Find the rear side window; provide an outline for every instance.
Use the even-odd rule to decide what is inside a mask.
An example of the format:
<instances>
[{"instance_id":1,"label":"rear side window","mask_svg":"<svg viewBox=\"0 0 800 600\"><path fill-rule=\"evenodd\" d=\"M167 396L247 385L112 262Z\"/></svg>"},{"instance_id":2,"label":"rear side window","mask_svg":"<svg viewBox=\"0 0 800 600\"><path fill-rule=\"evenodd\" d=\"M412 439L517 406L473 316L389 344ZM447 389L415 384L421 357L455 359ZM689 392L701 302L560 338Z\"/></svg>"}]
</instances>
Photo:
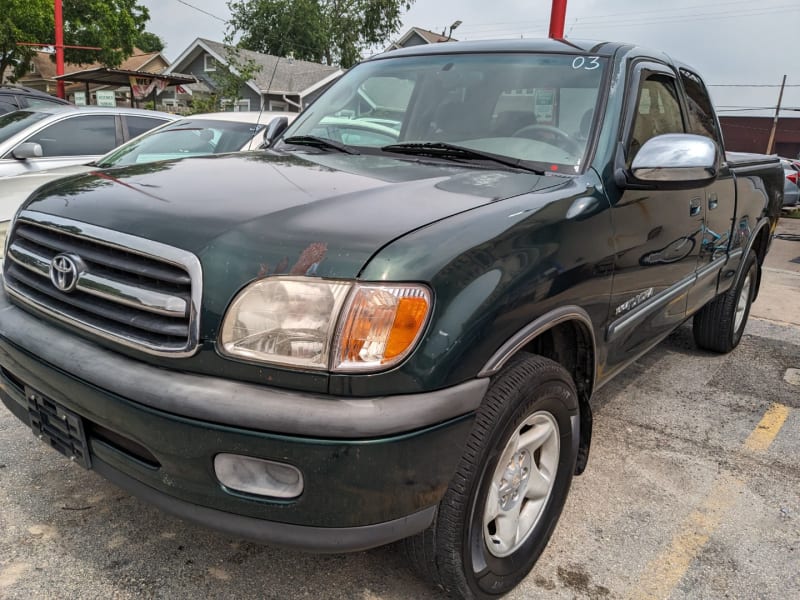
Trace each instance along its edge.
<instances>
[{"instance_id":1,"label":"rear side window","mask_svg":"<svg viewBox=\"0 0 800 600\"><path fill-rule=\"evenodd\" d=\"M129 139L136 137L150 130L167 122L166 120L149 117L139 116L126 116L127 123L129 134Z\"/></svg>"},{"instance_id":2,"label":"rear side window","mask_svg":"<svg viewBox=\"0 0 800 600\"><path fill-rule=\"evenodd\" d=\"M43 157L97 155L104 154L117 146L115 120L114 115L83 115L63 120L46 127L24 141L41 144Z\"/></svg>"},{"instance_id":3,"label":"rear side window","mask_svg":"<svg viewBox=\"0 0 800 600\"><path fill-rule=\"evenodd\" d=\"M689 132L710 138L718 143L719 138L711 100L702 82L698 76L682 68L680 72L682 82L686 92L688 113L688 122Z\"/></svg>"}]
</instances>

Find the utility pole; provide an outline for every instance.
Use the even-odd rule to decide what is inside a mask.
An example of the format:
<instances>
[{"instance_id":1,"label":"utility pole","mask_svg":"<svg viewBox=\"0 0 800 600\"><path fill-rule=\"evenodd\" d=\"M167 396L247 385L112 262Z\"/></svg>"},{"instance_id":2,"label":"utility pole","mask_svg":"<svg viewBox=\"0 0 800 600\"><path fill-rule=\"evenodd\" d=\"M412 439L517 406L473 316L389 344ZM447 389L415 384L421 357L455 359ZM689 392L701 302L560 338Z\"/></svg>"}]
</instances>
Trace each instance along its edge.
<instances>
[{"instance_id":1,"label":"utility pole","mask_svg":"<svg viewBox=\"0 0 800 600\"><path fill-rule=\"evenodd\" d=\"M550 26L549 33L549 37L553 39L564 39L564 29L566 13L567 0L553 0L552 4Z\"/></svg>"},{"instance_id":2,"label":"utility pole","mask_svg":"<svg viewBox=\"0 0 800 600\"><path fill-rule=\"evenodd\" d=\"M782 101L787 76L784 74L781 86L777 105L767 147L766 155L772 153L776 132Z\"/></svg>"},{"instance_id":3,"label":"utility pole","mask_svg":"<svg viewBox=\"0 0 800 600\"><path fill-rule=\"evenodd\" d=\"M62 4L62 0L54 0L55 18L55 41L56 63L56 72L57 76L64 75L65 71L64 50L63 11ZM65 99L65 84L63 80L59 79L57 83L57 94L59 98Z\"/></svg>"}]
</instances>

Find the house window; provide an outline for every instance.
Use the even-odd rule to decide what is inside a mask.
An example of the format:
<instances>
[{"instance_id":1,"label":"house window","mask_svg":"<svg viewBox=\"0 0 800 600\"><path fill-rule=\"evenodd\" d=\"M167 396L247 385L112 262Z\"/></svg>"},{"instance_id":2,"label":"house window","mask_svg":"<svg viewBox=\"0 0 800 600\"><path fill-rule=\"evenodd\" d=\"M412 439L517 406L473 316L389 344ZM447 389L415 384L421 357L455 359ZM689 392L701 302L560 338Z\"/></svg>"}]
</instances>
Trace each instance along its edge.
<instances>
[{"instance_id":1,"label":"house window","mask_svg":"<svg viewBox=\"0 0 800 600\"><path fill-rule=\"evenodd\" d=\"M268 110L273 111L288 111L288 106L285 102L280 102L269 100L269 106Z\"/></svg>"},{"instance_id":2,"label":"house window","mask_svg":"<svg viewBox=\"0 0 800 600\"><path fill-rule=\"evenodd\" d=\"M212 72L216 71L217 62L214 57L210 54L204 54L204 72Z\"/></svg>"},{"instance_id":3,"label":"house window","mask_svg":"<svg viewBox=\"0 0 800 600\"><path fill-rule=\"evenodd\" d=\"M31 62L29 66L29 73L32 74L36 74L36 66L34 62Z\"/></svg>"},{"instance_id":4,"label":"house window","mask_svg":"<svg viewBox=\"0 0 800 600\"><path fill-rule=\"evenodd\" d=\"M223 111L241 112L245 112L250 111L250 99L241 99L235 102L235 103L229 99L223 99L221 103L221 107Z\"/></svg>"}]
</instances>

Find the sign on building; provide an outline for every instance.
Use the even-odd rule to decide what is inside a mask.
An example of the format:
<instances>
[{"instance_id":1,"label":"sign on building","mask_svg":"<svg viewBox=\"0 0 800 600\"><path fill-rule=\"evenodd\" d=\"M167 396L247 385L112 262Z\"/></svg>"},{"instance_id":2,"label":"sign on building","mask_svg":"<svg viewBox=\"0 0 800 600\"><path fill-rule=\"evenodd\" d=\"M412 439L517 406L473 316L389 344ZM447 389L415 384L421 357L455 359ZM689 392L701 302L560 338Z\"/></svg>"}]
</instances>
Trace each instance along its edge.
<instances>
[{"instance_id":1,"label":"sign on building","mask_svg":"<svg viewBox=\"0 0 800 600\"><path fill-rule=\"evenodd\" d=\"M116 97L114 91L106 91L98 90L96 93L96 102L98 106L109 107L116 107Z\"/></svg>"},{"instance_id":2,"label":"sign on building","mask_svg":"<svg viewBox=\"0 0 800 600\"><path fill-rule=\"evenodd\" d=\"M155 91L159 96L167 86L168 82L167 80L140 76L130 76L130 85L135 99L140 100L145 99L151 95Z\"/></svg>"},{"instance_id":3,"label":"sign on building","mask_svg":"<svg viewBox=\"0 0 800 600\"><path fill-rule=\"evenodd\" d=\"M80 106L84 106L87 104L86 93L81 91L74 93L74 104Z\"/></svg>"}]
</instances>

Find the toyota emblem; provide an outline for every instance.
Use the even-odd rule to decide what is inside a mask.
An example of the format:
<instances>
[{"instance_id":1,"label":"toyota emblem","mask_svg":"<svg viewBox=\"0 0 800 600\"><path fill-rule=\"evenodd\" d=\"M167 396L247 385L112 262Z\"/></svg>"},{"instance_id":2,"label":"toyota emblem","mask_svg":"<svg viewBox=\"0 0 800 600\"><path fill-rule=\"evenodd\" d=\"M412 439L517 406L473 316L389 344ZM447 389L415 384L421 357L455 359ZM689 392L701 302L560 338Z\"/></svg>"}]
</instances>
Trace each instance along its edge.
<instances>
[{"instance_id":1,"label":"toyota emblem","mask_svg":"<svg viewBox=\"0 0 800 600\"><path fill-rule=\"evenodd\" d=\"M68 254L58 254L52 260L50 264L50 279L54 286L61 291L67 293L72 292L76 287L80 275L83 270L83 265L81 259L76 256Z\"/></svg>"}]
</instances>

